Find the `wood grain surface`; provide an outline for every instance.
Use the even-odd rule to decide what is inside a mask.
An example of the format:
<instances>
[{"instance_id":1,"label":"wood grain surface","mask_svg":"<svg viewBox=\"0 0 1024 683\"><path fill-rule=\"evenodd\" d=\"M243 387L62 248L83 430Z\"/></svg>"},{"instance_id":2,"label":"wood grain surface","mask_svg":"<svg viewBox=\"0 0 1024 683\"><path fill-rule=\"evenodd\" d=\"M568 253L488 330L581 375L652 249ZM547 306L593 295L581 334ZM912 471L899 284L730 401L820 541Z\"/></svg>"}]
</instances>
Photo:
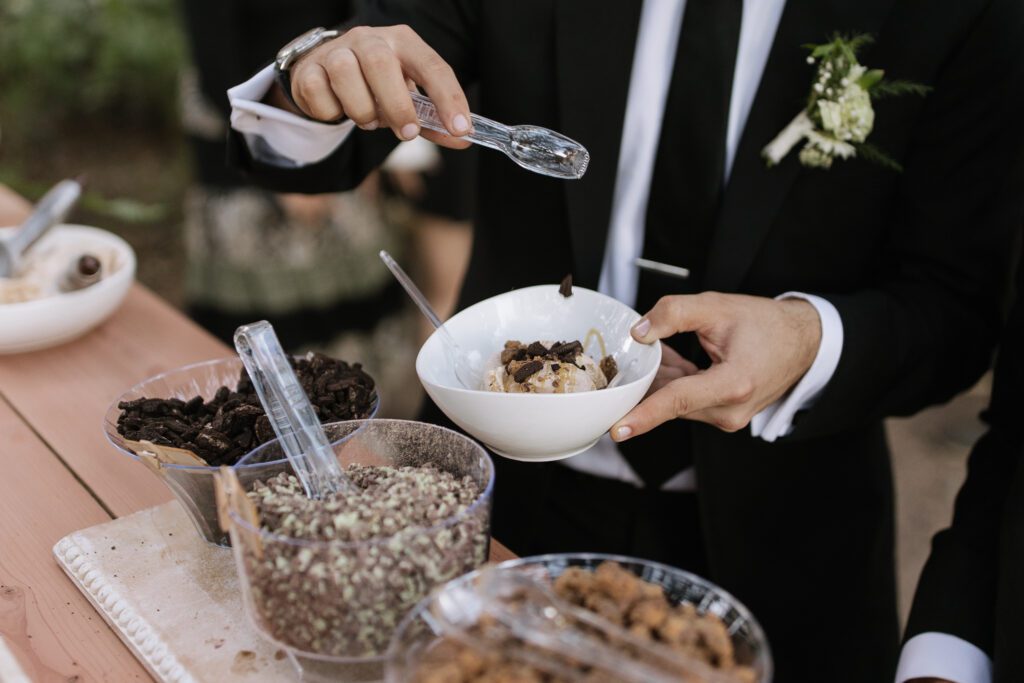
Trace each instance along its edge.
<instances>
[{"instance_id":1,"label":"wood grain surface","mask_svg":"<svg viewBox=\"0 0 1024 683\"><path fill-rule=\"evenodd\" d=\"M52 683L67 681L121 681L150 680L149 676L55 563L51 547L65 535L80 528L109 521L109 515L17 415L6 401L0 398L0 458L4 472L0 484L0 634L32 682Z\"/></svg>"},{"instance_id":2,"label":"wood grain surface","mask_svg":"<svg viewBox=\"0 0 1024 683\"><path fill-rule=\"evenodd\" d=\"M108 407L129 387L156 374L193 362L229 356L234 352L138 283L112 318L80 339L53 349L0 357L0 462L5 476L0 477L0 636L33 682L151 680L147 673L55 563L52 546L68 533L171 500L169 489L144 467L116 451L105 438L101 424ZM491 561L497 562L516 557L496 540L491 545Z\"/></svg>"},{"instance_id":3,"label":"wood grain surface","mask_svg":"<svg viewBox=\"0 0 1024 683\"><path fill-rule=\"evenodd\" d=\"M114 516L120 516L170 500L171 494L153 474L110 446L101 427L107 408L129 387L154 375L185 364L231 355L232 351L141 285L135 285L118 311L109 320L79 340L52 349L0 357L0 392L46 444L52 448Z\"/></svg>"}]
</instances>

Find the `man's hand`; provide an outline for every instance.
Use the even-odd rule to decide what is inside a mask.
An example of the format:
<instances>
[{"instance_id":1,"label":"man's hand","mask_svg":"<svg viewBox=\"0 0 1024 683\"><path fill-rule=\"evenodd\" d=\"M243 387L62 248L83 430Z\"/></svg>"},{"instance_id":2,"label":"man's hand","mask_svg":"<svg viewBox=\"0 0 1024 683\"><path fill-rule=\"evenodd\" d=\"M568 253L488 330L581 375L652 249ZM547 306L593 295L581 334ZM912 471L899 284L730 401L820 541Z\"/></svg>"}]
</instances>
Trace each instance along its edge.
<instances>
[{"instance_id":1,"label":"man's hand","mask_svg":"<svg viewBox=\"0 0 1024 683\"><path fill-rule=\"evenodd\" d=\"M683 332L694 332L714 364L702 371L667 347L663 347L662 366L647 398L611 429L613 440L621 441L644 433L671 419L682 418L706 422L730 433L745 428L754 415L781 398L800 380L814 362L821 339L821 324L815 308L805 300L791 299L778 301L766 298L708 292L700 294L664 297L632 330L634 338L646 344Z\"/></svg>"},{"instance_id":2,"label":"man's hand","mask_svg":"<svg viewBox=\"0 0 1024 683\"><path fill-rule=\"evenodd\" d=\"M421 86L433 101L450 136L427 130L422 131L422 136L445 147L466 148L470 143L458 137L470 132L470 113L465 95L451 67L407 25L385 27L356 27L318 47L300 59L291 69L292 97L304 113L318 120L332 121L346 116L367 131L386 125L402 140L414 139L421 131L409 91Z\"/></svg>"}]
</instances>

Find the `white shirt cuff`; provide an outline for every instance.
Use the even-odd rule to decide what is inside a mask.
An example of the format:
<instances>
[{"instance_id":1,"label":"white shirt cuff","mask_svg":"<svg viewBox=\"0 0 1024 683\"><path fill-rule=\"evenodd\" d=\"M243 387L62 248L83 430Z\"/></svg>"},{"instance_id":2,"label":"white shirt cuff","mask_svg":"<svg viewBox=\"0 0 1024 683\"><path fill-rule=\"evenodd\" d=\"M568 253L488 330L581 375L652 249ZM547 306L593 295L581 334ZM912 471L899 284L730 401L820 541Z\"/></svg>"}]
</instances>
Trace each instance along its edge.
<instances>
[{"instance_id":1,"label":"white shirt cuff","mask_svg":"<svg viewBox=\"0 0 1024 683\"><path fill-rule=\"evenodd\" d=\"M319 162L328 156L347 139L355 127L355 123L349 119L337 124L331 124L313 121L261 102L275 82L274 65L269 65L247 81L231 88L227 92L231 108L231 127L243 135L253 157L262 162L285 167L296 167Z\"/></svg>"},{"instance_id":2,"label":"white shirt cuff","mask_svg":"<svg viewBox=\"0 0 1024 683\"><path fill-rule=\"evenodd\" d=\"M896 676L896 683L902 683L917 678L938 678L959 683L992 683L992 661L984 651L967 641L947 634L935 632L927 632L915 636L906 642L901 653Z\"/></svg>"},{"instance_id":3,"label":"white shirt cuff","mask_svg":"<svg viewBox=\"0 0 1024 683\"><path fill-rule=\"evenodd\" d=\"M796 414L811 407L833 376L841 356L844 332L841 318L835 307L828 301L820 297L797 292L788 292L777 297L776 300L797 298L805 300L812 304L818 313L821 325L821 338L818 351L812 365L805 375L789 393L754 416L751 422L751 434L771 443L793 431L793 421Z\"/></svg>"}]
</instances>

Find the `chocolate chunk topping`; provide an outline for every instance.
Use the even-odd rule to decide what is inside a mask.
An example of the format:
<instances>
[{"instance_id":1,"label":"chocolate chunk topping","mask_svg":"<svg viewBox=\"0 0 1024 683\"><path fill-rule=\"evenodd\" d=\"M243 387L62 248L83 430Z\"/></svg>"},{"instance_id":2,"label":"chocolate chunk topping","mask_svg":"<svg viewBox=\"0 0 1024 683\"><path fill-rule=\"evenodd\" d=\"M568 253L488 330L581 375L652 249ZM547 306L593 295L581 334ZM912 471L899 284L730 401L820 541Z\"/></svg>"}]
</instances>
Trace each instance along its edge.
<instances>
[{"instance_id":1,"label":"chocolate chunk topping","mask_svg":"<svg viewBox=\"0 0 1024 683\"><path fill-rule=\"evenodd\" d=\"M552 363L551 367L551 371L554 372L558 372L561 366L560 365L556 363Z\"/></svg>"},{"instance_id":2,"label":"chocolate chunk topping","mask_svg":"<svg viewBox=\"0 0 1024 683\"><path fill-rule=\"evenodd\" d=\"M515 370L513 377L516 382L521 384L528 380L533 375L541 370L544 364L543 361L537 360L533 360L525 363Z\"/></svg>"},{"instance_id":3,"label":"chocolate chunk topping","mask_svg":"<svg viewBox=\"0 0 1024 683\"><path fill-rule=\"evenodd\" d=\"M525 345L518 341L507 341L504 349L501 354L501 363L506 366L511 362L525 360L527 355Z\"/></svg>"},{"instance_id":4,"label":"chocolate chunk topping","mask_svg":"<svg viewBox=\"0 0 1024 683\"><path fill-rule=\"evenodd\" d=\"M618 374L618 366L613 356L606 356L601 359L599 366L607 381L611 382L614 377Z\"/></svg>"},{"instance_id":5,"label":"chocolate chunk topping","mask_svg":"<svg viewBox=\"0 0 1024 683\"><path fill-rule=\"evenodd\" d=\"M554 345L550 350L550 354L561 361L572 363L579 354L583 353L583 348L580 342L575 340L570 342L561 342Z\"/></svg>"},{"instance_id":6,"label":"chocolate chunk topping","mask_svg":"<svg viewBox=\"0 0 1024 683\"><path fill-rule=\"evenodd\" d=\"M275 437L247 373L242 369L235 390L226 386L220 387L211 400L198 395L186 401L176 398L142 398L121 402L117 429L121 435L133 440L148 440L157 444L190 450L212 466L231 465L255 447ZM377 400L374 380L357 364L351 364L319 354L310 354L293 362L294 369L320 420L328 422L369 417Z\"/></svg>"},{"instance_id":7,"label":"chocolate chunk topping","mask_svg":"<svg viewBox=\"0 0 1024 683\"><path fill-rule=\"evenodd\" d=\"M101 269L101 263L96 257L89 254L85 254L79 258L77 265L78 271L81 275L90 276L97 274Z\"/></svg>"},{"instance_id":8,"label":"chocolate chunk topping","mask_svg":"<svg viewBox=\"0 0 1024 683\"><path fill-rule=\"evenodd\" d=\"M579 355L583 353L583 345L577 340L567 342L555 342L550 349L537 340L527 346L517 341L506 342L505 348L501 354L501 362L510 374L516 371L516 364L529 360L550 361L567 364L574 364Z\"/></svg>"},{"instance_id":9,"label":"chocolate chunk topping","mask_svg":"<svg viewBox=\"0 0 1024 683\"><path fill-rule=\"evenodd\" d=\"M572 289L573 283L572 274L570 273L565 276L561 282L559 292L565 298L571 297L573 293Z\"/></svg>"},{"instance_id":10,"label":"chocolate chunk topping","mask_svg":"<svg viewBox=\"0 0 1024 683\"><path fill-rule=\"evenodd\" d=\"M543 344L537 341L535 341L526 348L526 354L531 357L544 357L548 355L549 349Z\"/></svg>"}]
</instances>

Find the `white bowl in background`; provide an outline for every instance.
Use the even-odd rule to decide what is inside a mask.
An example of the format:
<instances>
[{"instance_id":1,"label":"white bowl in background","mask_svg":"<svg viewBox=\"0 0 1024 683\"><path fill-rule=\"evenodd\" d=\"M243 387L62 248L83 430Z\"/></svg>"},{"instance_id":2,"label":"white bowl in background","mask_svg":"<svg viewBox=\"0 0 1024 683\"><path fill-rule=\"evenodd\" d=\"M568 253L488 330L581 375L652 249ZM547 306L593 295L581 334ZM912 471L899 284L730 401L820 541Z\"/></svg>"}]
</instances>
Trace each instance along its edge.
<instances>
[{"instance_id":1,"label":"white bowl in background","mask_svg":"<svg viewBox=\"0 0 1024 683\"><path fill-rule=\"evenodd\" d=\"M416 363L417 374L428 395L453 422L503 457L527 461L548 461L566 458L589 449L616 422L641 401L653 381L661 361L661 344L642 345L631 338L629 329L641 316L616 299L576 286L570 298L561 297L558 286L543 285L516 290L476 303L444 323L465 353L492 360L510 339L528 343L538 340L559 341L584 340L591 328L602 333L609 353L615 355L620 369L625 371L635 357L638 361L620 385L610 389L570 394L511 394L464 388L457 378L440 334L436 330L419 351Z\"/></svg>"},{"instance_id":2,"label":"white bowl in background","mask_svg":"<svg viewBox=\"0 0 1024 683\"><path fill-rule=\"evenodd\" d=\"M76 225L59 225L51 229L34 248L40 248L66 240L72 240L87 247L115 252L118 266L115 272L102 278L98 283L81 290L53 295L25 302L0 304L0 355L41 349L64 343L82 335L109 317L120 305L133 281L136 267L135 253L126 241L111 233L94 227ZM13 233L14 228L0 228L0 240Z\"/></svg>"}]
</instances>

